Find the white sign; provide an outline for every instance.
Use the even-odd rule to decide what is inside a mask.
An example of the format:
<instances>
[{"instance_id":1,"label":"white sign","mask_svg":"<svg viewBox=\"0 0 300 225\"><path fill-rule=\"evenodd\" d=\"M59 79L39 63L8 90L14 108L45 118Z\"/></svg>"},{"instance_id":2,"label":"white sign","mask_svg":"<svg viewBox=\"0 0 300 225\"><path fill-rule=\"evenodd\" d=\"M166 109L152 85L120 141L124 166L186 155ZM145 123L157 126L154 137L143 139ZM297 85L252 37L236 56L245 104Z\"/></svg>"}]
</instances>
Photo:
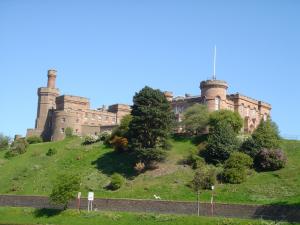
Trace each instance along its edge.
<instances>
[{"instance_id":1,"label":"white sign","mask_svg":"<svg viewBox=\"0 0 300 225\"><path fill-rule=\"evenodd\" d=\"M94 199L94 192L89 192L88 195L88 201L93 201Z\"/></svg>"},{"instance_id":2,"label":"white sign","mask_svg":"<svg viewBox=\"0 0 300 225\"><path fill-rule=\"evenodd\" d=\"M81 197L81 192L78 192L77 199L80 199Z\"/></svg>"}]
</instances>

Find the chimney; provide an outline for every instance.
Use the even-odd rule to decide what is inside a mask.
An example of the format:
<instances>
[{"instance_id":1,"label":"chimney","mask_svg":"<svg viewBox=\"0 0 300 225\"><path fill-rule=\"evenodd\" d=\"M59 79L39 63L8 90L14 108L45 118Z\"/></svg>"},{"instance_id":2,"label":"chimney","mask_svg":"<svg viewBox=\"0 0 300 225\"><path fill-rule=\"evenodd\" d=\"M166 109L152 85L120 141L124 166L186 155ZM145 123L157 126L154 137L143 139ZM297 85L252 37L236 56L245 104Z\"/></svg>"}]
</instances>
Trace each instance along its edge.
<instances>
[{"instance_id":1,"label":"chimney","mask_svg":"<svg viewBox=\"0 0 300 225\"><path fill-rule=\"evenodd\" d=\"M56 75L57 71L53 69L49 69L51 70L48 70L48 80L47 87L50 88L55 88Z\"/></svg>"}]
</instances>

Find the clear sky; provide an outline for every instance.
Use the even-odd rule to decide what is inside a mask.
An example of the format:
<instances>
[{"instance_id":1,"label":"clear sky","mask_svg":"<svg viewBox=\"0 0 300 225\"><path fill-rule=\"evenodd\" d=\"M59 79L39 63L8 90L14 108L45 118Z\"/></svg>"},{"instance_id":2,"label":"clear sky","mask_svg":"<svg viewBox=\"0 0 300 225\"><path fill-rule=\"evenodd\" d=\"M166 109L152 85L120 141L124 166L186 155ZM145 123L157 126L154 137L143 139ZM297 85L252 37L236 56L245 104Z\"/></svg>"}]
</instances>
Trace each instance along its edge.
<instances>
[{"instance_id":1,"label":"clear sky","mask_svg":"<svg viewBox=\"0 0 300 225\"><path fill-rule=\"evenodd\" d=\"M25 135L26 129L34 127L37 102L37 88L46 85L48 68L54 68L58 70L57 85L63 94L72 94L90 98L93 108L114 103L131 103L133 94L146 85L163 90L173 91L175 95L200 94L199 83L212 75L213 46L217 44L217 78L227 81L230 85L229 93L239 92L254 98L268 102L273 105L272 114L273 120L278 124L282 135L300 138L300 87L300 0L255 0L243 1L221 0L217 1L165 0L111 0L101 1L83 0L79 1L55 0L0 0L0 132L13 136L16 133Z\"/></svg>"}]
</instances>

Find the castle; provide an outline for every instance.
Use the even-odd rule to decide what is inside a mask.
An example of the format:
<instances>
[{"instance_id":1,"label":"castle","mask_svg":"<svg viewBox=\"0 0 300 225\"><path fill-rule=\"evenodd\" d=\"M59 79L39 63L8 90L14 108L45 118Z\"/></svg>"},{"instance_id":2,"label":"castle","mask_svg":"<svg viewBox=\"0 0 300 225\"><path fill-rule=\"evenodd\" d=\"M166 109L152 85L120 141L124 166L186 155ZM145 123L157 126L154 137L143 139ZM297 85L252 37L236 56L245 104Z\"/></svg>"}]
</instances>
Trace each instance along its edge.
<instances>
[{"instance_id":1,"label":"castle","mask_svg":"<svg viewBox=\"0 0 300 225\"><path fill-rule=\"evenodd\" d=\"M64 140L66 128L72 128L74 134L79 136L92 135L97 135L101 132L110 131L119 124L121 120L125 115L130 114L131 110L130 106L125 104L116 104L112 105L107 108L103 107L95 110L90 108L90 103L88 98L69 95L60 95L59 89L55 85L57 73L56 70L48 70L48 78L47 87L40 87L38 90L38 102L36 123L34 129L27 129L27 136L40 136L45 140ZM183 97L173 97L172 92L164 92L165 96L172 106L177 119L180 123L184 111L190 106L196 103L207 105L209 111L213 111L222 109L226 109L237 112L240 114L244 121L242 132L251 133L257 127L262 118L265 120L270 115L271 105L267 103L242 95L238 93L234 94L227 94L228 85L225 81L217 80L214 76L212 79L200 82L201 95L192 96L187 94Z\"/></svg>"},{"instance_id":2,"label":"castle","mask_svg":"<svg viewBox=\"0 0 300 225\"><path fill-rule=\"evenodd\" d=\"M97 135L101 132L106 131L110 131L119 124L122 117L130 113L131 109L129 105L119 104L110 105L107 109L104 106L95 110L90 108L90 104L89 99L83 97L68 95L60 95L59 89L55 85L56 82L57 70L48 70L48 78L47 87L40 87L38 90L38 99L37 116L34 129L28 129L26 136L40 136L45 140L49 141L51 140L55 141L64 139L66 128L72 128L74 135L83 136L91 134L93 135Z\"/></svg>"}]
</instances>

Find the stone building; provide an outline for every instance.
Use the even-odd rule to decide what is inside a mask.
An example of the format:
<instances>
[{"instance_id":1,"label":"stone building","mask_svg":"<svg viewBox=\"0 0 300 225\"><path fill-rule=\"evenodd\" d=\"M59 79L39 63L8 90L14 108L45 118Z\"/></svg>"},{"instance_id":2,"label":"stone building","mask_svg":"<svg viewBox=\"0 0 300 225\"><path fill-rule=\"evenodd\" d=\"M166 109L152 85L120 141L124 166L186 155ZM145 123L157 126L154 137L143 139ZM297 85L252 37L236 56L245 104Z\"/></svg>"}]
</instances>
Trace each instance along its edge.
<instances>
[{"instance_id":1,"label":"stone building","mask_svg":"<svg viewBox=\"0 0 300 225\"><path fill-rule=\"evenodd\" d=\"M271 109L271 105L262 101L251 98L246 96L239 93L233 94L228 94L227 92L228 86L227 82L221 80L217 80L213 77L211 80L207 80L200 83L201 95L192 96L186 94L185 96L173 97L172 92L165 92L165 96L171 103L178 121L181 121L182 117L182 113L190 106L196 103L202 104L206 104L209 111L213 111L222 109L226 109L238 112L241 116L244 121L243 132L247 133L251 133L258 125L262 119L266 119L270 114Z\"/></svg>"},{"instance_id":2,"label":"stone building","mask_svg":"<svg viewBox=\"0 0 300 225\"><path fill-rule=\"evenodd\" d=\"M90 104L89 99L83 97L68 95L60 95L60 91L55 85L57 75L55 70L48 70L48 80L47 87L42 87L38 89L38 102L36 123L34 129L27 129L27 136L34 136L32 135L40 136L45 140L62 140L65 136L65 131L68 127L72 128L75 135L82 136L91 134L96 135L104 131L110 131L119 124L122 117L130 113L131 110L129 105L121 104L116 104L112 105L107 108L104 107L96 109L90 109Z\"/></svg>"}]
</instances>

